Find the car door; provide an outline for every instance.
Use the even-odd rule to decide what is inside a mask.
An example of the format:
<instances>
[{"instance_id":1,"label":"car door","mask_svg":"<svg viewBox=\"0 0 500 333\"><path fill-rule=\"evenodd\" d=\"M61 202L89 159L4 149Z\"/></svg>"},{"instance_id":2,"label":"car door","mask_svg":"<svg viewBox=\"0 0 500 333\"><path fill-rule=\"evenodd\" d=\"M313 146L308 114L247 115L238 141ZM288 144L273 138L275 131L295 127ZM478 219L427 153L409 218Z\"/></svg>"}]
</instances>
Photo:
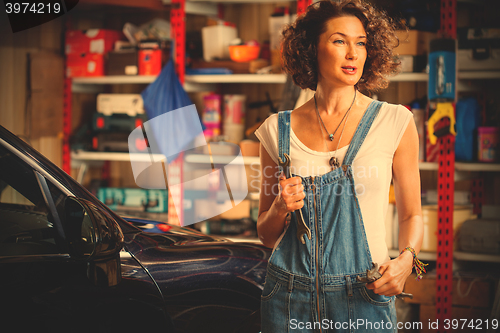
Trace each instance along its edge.
<instances>
[{"instance_id":1,"label":"car door","mask_svg":"<svg viewBox=\"0 0 500 333\"><path fill-rule=\"evenodd\" d=\"M64 233L60 219L65 194L28 165L4 147L0 145L0 285L3 303L8 309L2 312L2 323L11 323L16 330L23 331L30 329L37 330L47 324L55 328L59 325L64 325L64 320L53 321L52 319L65 317L54 313L54 317L47 316L51 303L48 298L52 291L60 287L68 277L85 268L85 264L71 261L64 240Z\"/></svg>"},{"instance_id":2,"label":"car door","mask_svg":"<svg viewBox=\"0 0 500 333\"><path fill-rule=\"evenodd\" d=\"M121 263L121 280L118 285L111 287L96 286L87 276L89 261L72 258L69 254L64 225L64 206L66 198L73 195L53 179L48 179L42 175L43 170L31 167L29 158L21 159L9 149L0 144L0 294L4 310L0 311L0 317L2 328L8 327L7 331L25 332L124 332L134 328L155 328L164 331L171 326L171 320L165 316L163 300L154 283L138 262L125 250L120 251Z\"/></svg>"}]
</instances>

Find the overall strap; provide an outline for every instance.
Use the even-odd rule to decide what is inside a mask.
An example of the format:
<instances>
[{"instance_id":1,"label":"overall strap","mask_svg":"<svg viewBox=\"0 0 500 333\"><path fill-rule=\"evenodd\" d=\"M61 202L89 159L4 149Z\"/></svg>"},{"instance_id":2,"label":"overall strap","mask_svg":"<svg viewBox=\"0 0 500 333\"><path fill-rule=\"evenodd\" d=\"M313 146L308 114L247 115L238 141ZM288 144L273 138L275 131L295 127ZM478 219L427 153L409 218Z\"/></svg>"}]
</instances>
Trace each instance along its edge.
<instances>
[{"instance_id":1,"label":"overall strap","mask_svg":"<svg viewBox=\"0 0 500 333\"><path fill-rule=\"evenodd\" d=\"M284 162L284 154L290 155L290 125L291 111L289 110L287 111L282 111L278 113L278 155Z\"/></svg>"},{"instance_id":2,"label":"overall strap","mask_svg":"<svg viewBox=\"0 0 500 333\"><path fill-rule=\"evenodd\" d=\"M378 114L383 103L379 101L372 101L365 112L356 130L344 159L343 165L351 165L365 138L369 131L374 120Z\"/></svg>"}]
</instances>

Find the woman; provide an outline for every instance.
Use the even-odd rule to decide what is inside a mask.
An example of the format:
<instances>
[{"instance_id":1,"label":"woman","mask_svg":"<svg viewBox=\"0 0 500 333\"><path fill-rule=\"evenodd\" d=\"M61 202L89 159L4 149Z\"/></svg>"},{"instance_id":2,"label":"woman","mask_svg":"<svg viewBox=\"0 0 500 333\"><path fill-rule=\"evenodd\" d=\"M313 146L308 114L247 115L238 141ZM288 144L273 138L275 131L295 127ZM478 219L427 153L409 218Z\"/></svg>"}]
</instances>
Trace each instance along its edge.
<instances>
[{"instance_id":1,"label":"woman","mask_svg":"<svg viewBox=\"0 0 500 333\"><path fill-rule=\"evenodd\" d=\"M261 143L260 154L262 174L259 213L257 231L263 244L273 249L262 297L262 332L286 332L297 329L302 332L348 331L353 329L357 332L396 331L396 322L394 296L401 293L412 268L419 263L416 257L421 245L423 234L420 200L420 182L418 164L418 136L411 112L402 106L378 102L360 93L358 89L373 91L387 87L386 75L396 73L399 65L394 59L392 50L397 44L394 28L386 16L361 0L342 0L338 2L327 0L310 5L307 12L284 30L282 47L284 67L298 86L316 91L314 97L299 108L269 117L256 133ZM390 260L385 240L385 221L391 179L394 184L399 220L399 239L400 257ZM378 265L382 276L373 283L361 282L373 264ZM290 157L292 175L286 180L279 165ZM299 228L302 219L306 227Z\"/></svg>"}]
</instances>

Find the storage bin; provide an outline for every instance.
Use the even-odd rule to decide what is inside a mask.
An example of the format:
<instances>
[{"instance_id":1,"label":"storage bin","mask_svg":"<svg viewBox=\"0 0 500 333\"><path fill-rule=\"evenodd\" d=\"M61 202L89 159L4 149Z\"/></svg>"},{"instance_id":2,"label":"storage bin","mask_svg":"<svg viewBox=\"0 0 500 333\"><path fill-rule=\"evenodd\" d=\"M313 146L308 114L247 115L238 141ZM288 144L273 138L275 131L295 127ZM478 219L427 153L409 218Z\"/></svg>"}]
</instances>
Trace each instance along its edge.
<instances>
[{"instance_id":1,"label":"storage bin","mask_svg":"<svg viewBox=\"0 0 500 333\"><path fill-rule=\"evenodd\" d=\"M153 190L130 188L100 188L97 193L97 198L104 203L111 209L117 211L138 211L143 212L166 213L168 210L168 197L167 190Z\"/></svg>"},{"instance_id":2,"label":"storage bin","mask_svg":"<svg viewBox=\"0 0 500 333\"><path fill-rule=\"evenodd\" d=\"M87 77L104 76L104 58L103 54L91 53L86 54L76 55L67 55L66 60L66 74L68 78L79 77Z\"/></svg>"},{"instance_id":3,"label":"storage bin","mask_svg":"<svg viewBox=\"0 0 500 333\"><path fill-rule=\"evenodd\" d=\"M409 30L408 32L403 30L398 30L397 34L399 41L399 46L395 49L395 53L402 55L427 55L429 51L430 40L436 38L436 33L414 30Z\"/></svg>"},{"instance_id":4,"label":"storage bin","mask_svg":"<svg viewBox=\"0 0 500 333\"><path fill-rule=\"evenodd\" d=\"M237 38L237 29L234 27L223 25L215 25L213 26L203 27L202 30L203 52L203 57L205 61L228 59L230 58L229 51L229 45L231 41Z\"/></svg>"},{"instance_id":5,"label":"storage bin","mask_svg":"<svg viewBox=\"0 0 500 333\"><path fill-rule=\"evenodd\" d=\"M71 30L66 32L65 37L65 55L79 55L85 53L90 53L103 54L113 50L115 42L125 37L121 31L102 29L90 29L86 30Z\"/></svg>"},{"instance_id":6,"label":"storage bin","mask_svg":"<svg viewBox=\"0 0 500 333\"><path fill-rule=\"evenodd\" d=\"M476 220L469 220L464 222L460 231L458 239L459 246L462 251L476 253L500 254L500 220L486 219L478 219Z\"/></svg>"},{"instance_id":7,"label":"storage bin","mask_svg":"<svg viewBox=\"0 0 500 333\"><path fill-rule=\"evenodd\" d=\"M494 162L498 159L498 154L499 128L495 127L478 127L478 157L479 161L484 162Z\"/></svg>"},{"instance_id":8,"label":"storage bin","mask_svg":"<svg viewBox=\"0 0 500 333\"><path fill-rule=\"evenodd\" d=\"M424 230L424 234L421 251L433 252L437 252L437 236L438 214L438 205L426 205L422 207L422 211ZM460 205L462 206L455 205L453 215L453 223L454 239L457 232L465 221L476 218L472 211L472 205Z\"/></svg>"}]
</instances>

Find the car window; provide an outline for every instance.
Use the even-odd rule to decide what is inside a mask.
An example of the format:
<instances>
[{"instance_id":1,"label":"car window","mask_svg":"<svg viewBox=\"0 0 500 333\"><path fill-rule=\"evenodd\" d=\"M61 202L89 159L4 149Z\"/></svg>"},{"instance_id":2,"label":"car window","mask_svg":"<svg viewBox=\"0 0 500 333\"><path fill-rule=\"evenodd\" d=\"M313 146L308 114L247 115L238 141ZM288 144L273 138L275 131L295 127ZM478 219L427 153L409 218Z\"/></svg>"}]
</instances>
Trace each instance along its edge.
<instances>
[{"instance_id":1,"label":"car window","mask_svg":"<svg viewBox=\"0 0 500 333\"><path fill-rule=\"evenodd\" d=\"M58 220L61 213L64 194L38 174L28 165L4 147L0 145L0 256L36 255L61 253L60 239L63 239L58 233L57 226L54 222ZM42 183L47 186L44 194ZM52 202L52 210L47 203Z\"/></svg>"}]
</instances>

